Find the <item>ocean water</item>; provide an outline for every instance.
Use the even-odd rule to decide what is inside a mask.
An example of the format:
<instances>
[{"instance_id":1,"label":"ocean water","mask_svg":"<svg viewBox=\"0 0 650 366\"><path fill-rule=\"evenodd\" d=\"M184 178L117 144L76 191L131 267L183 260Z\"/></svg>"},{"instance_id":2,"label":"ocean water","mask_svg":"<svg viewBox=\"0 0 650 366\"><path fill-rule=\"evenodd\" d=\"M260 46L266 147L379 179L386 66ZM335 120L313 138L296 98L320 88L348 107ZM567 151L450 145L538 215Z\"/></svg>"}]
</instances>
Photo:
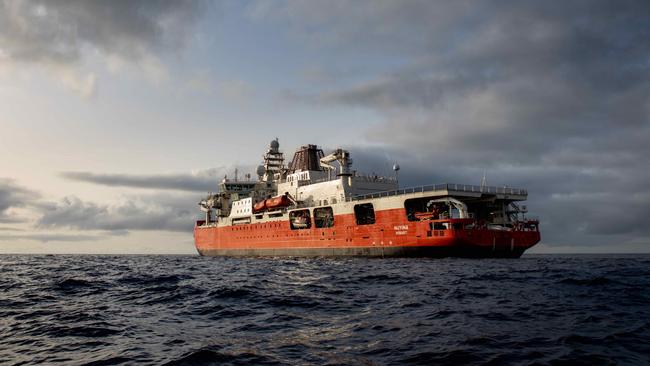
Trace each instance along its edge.
<instances>
[{"instance_id":1,"label":"ocean water","mask_svg":"<svg viewBox=\"0 0 650 366\"><path fill-rule=\"evenodd\" d=\"M555 365L650 364L650 256L570 256L532 255L514 259L233 259L188 256L46 256L0 255L0 365L54 364L75 365L151 364L188 365L214 364L251 365L321 365L476 364Z\"/></svg>"}]
</instances>

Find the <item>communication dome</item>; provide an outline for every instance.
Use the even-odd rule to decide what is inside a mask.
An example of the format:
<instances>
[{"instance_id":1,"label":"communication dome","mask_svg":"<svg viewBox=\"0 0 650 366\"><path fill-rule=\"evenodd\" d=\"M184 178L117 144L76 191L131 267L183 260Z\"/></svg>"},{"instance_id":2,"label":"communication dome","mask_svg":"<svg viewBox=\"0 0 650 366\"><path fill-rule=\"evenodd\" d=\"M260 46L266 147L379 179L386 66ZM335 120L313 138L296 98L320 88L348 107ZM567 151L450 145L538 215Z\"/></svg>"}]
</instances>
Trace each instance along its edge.
<instances>
[{"instance_id":1,"label":"communication dome","mask_svg":"<svg viewBox=\"0 0 650 366\"><path fill-rule=\"evenodd\" d=\"M276 137L276 139L271 141L270 146L270 148L274 150L278 150L280 145L278 140Z\"/></svg>"},{"instance_id":2,"label":"communication dome","mask_svg":"<svg viewBox=\"0 0 650 366\"><path fill-rule=\"evenodd\" d=\"M257 168L256 172L258 176L263 176L265 172L265 170L264 166L260 165Z\"/></svg>"}]
</instances>

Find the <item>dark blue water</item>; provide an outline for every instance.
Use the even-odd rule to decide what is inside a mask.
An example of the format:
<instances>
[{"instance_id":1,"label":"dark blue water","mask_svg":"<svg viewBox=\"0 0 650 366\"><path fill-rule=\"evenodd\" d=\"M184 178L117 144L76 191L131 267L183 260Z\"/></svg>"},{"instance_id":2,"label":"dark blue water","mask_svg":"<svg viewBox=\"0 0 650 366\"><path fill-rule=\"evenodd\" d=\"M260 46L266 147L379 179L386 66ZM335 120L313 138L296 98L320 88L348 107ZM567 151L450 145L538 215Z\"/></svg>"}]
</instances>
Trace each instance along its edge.
<instances>
[{"instance_id":1,"label":"dark blue water","mask_svg":"<svg viewBox=\"0 0 650 366\"><path fill-rule=\"evenodd\" d=\"M226 259L185 256L0 256L0 363L9 365L42 364L168 364L177 365L212 364L390 365L403 364L650 364L650 256L525 256L519 260L415 259Z\"/></svg>"}]
</instances>

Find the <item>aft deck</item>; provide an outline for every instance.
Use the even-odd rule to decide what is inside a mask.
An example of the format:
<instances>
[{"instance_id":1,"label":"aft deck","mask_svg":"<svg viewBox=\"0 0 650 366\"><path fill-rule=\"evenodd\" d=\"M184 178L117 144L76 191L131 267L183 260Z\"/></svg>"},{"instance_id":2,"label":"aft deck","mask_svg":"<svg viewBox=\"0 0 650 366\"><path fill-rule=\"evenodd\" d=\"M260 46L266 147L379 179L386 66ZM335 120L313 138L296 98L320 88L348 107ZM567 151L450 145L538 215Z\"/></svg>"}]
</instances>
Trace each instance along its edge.
<instances>
[{"instance_id":1,"label":"aft deck","mask_svg":"<svg viewBox=\"0 0 650 366\"><path fill-rule=\"evenodd\" d=\"M433 192L435 195L450 196L481 197L485 195L494 196L498 199L506 199L514 201L521 201L527 199L527 190L523 189L507 187L469 185L463 184L452 184L446 183L444 184L429 185L386 191L378 192L350 197L345 201L357 201L384 197L408 195L427 193Z\"/></svg>"}]
</instances>

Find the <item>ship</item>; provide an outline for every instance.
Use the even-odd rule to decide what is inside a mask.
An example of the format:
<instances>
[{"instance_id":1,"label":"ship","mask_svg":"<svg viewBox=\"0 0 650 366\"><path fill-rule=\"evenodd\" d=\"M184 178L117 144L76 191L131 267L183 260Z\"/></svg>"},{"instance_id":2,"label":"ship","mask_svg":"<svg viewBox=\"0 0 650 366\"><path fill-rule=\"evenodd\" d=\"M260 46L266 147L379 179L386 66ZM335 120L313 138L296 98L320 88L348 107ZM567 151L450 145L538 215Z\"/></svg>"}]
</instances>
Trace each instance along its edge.
<instances>
[{"instance_id":1,"label":"ship","mask_svg":"<svg viewBox=\"0 0 650 366\"><path fill-rule=\"evenodd\" d=\"M518 258L528 249L540 241L539 219L527 217L527 207L521 203L528 198L526 189L487 185L484 176L480 185L452 184L435 184L400 189L398 180L399 164L393 165L393 177L363 174L352 169L352 159L349 151L339 148L327 155L316 145L309 144L299 147L287 165L277 137L270 143L256 172L256 179L247 174L240 180L237 170L233 179L223 178L216 193L211 193L198 204L204 216L195 222L194 239L198 254L205 256L267 257L287 256L292 257L431 257Z\"/></svg>"}]
</instances>

